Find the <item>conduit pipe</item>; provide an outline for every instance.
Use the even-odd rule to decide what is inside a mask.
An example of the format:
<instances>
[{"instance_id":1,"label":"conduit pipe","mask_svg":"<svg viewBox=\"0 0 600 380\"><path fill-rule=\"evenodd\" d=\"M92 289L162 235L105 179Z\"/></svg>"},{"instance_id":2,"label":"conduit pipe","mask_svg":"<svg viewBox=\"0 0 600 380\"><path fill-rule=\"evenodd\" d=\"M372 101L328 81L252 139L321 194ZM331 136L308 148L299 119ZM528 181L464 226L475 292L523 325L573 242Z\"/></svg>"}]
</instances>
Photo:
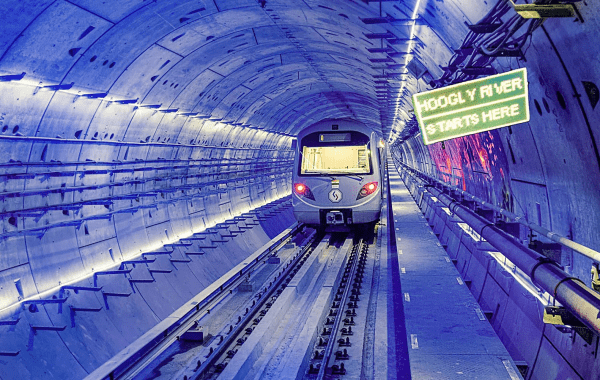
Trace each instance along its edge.
<instances>
[{"instance_id":1,"label":"conduit pipe","mask_svg":"<svg viewBox=\"0 0 600 380\"><path fill-rule=\"evenodd\" d=\"M600 335L600 295L586 286L580 279L571 276L565 272L552 260L526 247L513 237L501 230L492 223L472 211L447 195L432 187L428 187L428 191L435 196L440 202L448 207L452 213L460 218L488 242L530 277L533 282L549 293L587 326Z\"/></svg>"},{"instance_id":2,"label":"conduit pipe","mask_svg":"<svg viewBox=\"0 0 600 380\"><path fill-rule=\"evenodd\" d=\"M542 235L549 239L573 250L593 260L598 263L600 263L600 252L575 242L545 228L536 224L528 222L525 218L483 200L465 191L434 178L430 177L418 170L412 168L401 162L397 162L406 169L426 178L430 181L438 183L443 186L462 195L466 199L471 200L479 204L495 211L515 222L517 222Z\"/></svg>"}]
</instances>

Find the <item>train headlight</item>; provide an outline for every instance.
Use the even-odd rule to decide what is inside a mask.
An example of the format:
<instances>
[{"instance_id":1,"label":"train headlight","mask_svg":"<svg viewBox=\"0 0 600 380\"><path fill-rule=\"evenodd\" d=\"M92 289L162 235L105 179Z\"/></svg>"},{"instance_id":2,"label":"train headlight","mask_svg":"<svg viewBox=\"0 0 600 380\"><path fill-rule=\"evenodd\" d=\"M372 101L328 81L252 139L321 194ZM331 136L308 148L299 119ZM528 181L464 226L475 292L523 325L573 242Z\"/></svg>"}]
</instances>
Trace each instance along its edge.
<instances>
[{"instance_id":1,"label":"train headlight","mask_svg":"<svg viewBox=\"0 0 600 380\"><path fill-rule=\"evenodd\" d=\"M376 191L378 186L378 182L369 182L363 186L359 192L357 197L356 199L358 200L372 194Z\"/></svg>"},{"instance_id":2,"label":"train headlight","mask_svg":"<svg viewBox=\"0 0 600 380\"><path fill-rule=\"evenodd\" d=\"M302 196L308 199L315 200L314 196L309 188L304 184L300 183L296 183L295 185L294 183L294 191L295 191L297 195Z\"/></svg>"}]
</instances>

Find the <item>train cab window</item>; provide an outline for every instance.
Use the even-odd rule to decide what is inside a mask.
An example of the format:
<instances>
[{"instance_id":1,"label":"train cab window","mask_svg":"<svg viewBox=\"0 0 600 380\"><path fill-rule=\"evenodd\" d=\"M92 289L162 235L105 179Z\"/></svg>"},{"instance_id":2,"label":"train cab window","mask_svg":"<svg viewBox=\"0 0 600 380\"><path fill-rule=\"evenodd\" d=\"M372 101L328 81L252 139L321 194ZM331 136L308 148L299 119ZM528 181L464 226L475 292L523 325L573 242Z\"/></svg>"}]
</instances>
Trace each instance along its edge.
<instances>
[{"instance_id":1,"label":"train cab window","mask_svg":"<svg viewBox=\"0 0 600 380\"><path fill-rule=\"evenodd\" d=\"M343 146L303 147L303 157L301 170L301 174L320 174L324 173L331 174L367 174L371 172L368 148L366 144L361 146Z\"/></svg>"},{"instance_id":2,"label":"train cab window","mask_svg":"<svg viewBox=\"0 0 600 380\"><path fill-rule=\"evenodd\" d=\"M350 174L372 174L372 166L369 137L362 133L355 131L340 131L336 132L320 133L318 132L310 134L304 137L301 142L299 151L301 156L299 161L300 165L299 175L312 175L335 174L339 175Z\"/></svg>"}]
</instances>

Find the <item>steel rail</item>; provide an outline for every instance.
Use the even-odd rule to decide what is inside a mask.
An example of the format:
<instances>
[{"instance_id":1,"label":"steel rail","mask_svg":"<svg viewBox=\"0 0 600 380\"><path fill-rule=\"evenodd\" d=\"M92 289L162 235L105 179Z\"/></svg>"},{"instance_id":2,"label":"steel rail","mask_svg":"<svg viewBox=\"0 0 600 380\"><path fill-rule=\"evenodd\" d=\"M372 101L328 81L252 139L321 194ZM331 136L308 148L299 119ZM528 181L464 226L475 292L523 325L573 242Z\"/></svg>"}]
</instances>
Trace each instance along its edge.
<instances>
[{"instance_id":1,"label":"steel rail","mask_svg":"<svg viewBox=\"0 0 600 380\"><path fill-rule=\"evenodd\" d=\"M338 312L335 317L332 329L324 353L316 380L323 380L326 374L328 367L327 365L331 358L334 347L337 343L336 338L343 316L343 309L346 304L351 287L352 289L351 282L355 276L359 261L359 257L361 254L364 243L362 237L357 244L353 247L352 252L353 258L351 270L350 270L344 291L339 302Z\"/></svg>"},{"instance_id":2,"label":"steel rail","mask_svg":"<svg viewBox=\"0 0 600 380\"><path fill-rule=\"evenodd\" d=\"M206 311L209 305L224 294L259 263L276 249L286 243L293 234L300 230L303 225L296 223L273 239L268 247L264 246L244 261L249 260L251 262L239 264L192 299L141 337L87 376L86 380L98 379L107 380L121 379L129 375L132 368L149 355L155 356L156 350L163 351L168 347L165 343L188 329L199 315Z\"/></svg>"},{"instance_id":3,"label":"steel rail","mask_svg":"<svg viewBox=\"0 0 600 380\"><path fill-rule=\"evenodd\" d=\"M571 249L593 260L600 264L600 252L571 240L555 232L549 230L543 227L528 221L522 216L517 215L507 210L485 201L478 197L456 187L434 178L416 169L412 168L400 161L396 161L404 168L411 172L415 173L429 181L439 184L459 194L466 199L473 201L480 205L484 206L493 210L508 218L512 221L522 224L532 230L537 232L551 240Z\"/></svg>"},{"instance_id":4,"label":"steel rail","mask_svg":"<svg viewBox=\"0 0 600 380\"><path fill-rule=\"evenodd\" d=\"M259 300L256 304L237 324L218 347L207 359L193 370L194 374L189 377L189 379L197 379L206 374L208 370L214 366L216 361L220 359L231 347L236 347L235 343L247 326L253 322L254 317L286 280L288 277L299 264L303 264L306 258L311 255L314 250L322 240L323 236L315 233L310 239L303 249L288 264L281 275L277 276L277 278L269 288L261 296Z\"/></svg>"}]
</instances>

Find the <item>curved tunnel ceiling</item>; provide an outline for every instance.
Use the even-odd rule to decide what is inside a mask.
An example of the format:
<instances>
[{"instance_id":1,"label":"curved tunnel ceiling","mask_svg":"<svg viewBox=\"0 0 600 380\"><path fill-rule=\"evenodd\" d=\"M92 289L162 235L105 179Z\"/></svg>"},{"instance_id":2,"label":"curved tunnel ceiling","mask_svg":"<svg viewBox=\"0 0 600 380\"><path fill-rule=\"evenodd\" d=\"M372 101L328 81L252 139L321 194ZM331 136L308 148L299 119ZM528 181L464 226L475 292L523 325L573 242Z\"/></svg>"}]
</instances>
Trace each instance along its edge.
<instances>
[{"instance_id":1,"label":"curved tunnel ceiling","mask_svg":"<svg viewBox=\"0 0 600 380\"><path fill-rule=\"evenodd\" d=\"M478 34L469 29L500 3L506 13L499 15L505 26L518 17L505 0L0 0L0 229L0 322L23 320L0 341L0 353L23 351L16 362L0 360L0 371L14 373L13 378L83 378L229 270L231 250L239 258L269 241L294 221L287 197L292 191L293 137L310 124L329 118L358 119L387 138L390 155L402 163L458 187L541 226L589 247L600 247L599 149L597 3L577 1L578 19L549 19L519 47L521 56L502 56L485 68L498 72L526 66L532 118L528 123L424 146L412 112L411 95L425 90L445 75L457 49L473 47L462 42ZM22 312L26 300L60 297L65 284L92 285L96 273L120 267L123 263L234 218L259 210L277 210L279 216L259 222L234 250L225 244L202 260L180 264L190 277L167 276L160 291L142 290L129 298L124 309L107 307L84 325L82 318L59 337L38 336L29 351L31 324L64 325L65 314ZM572 276L589 280L591 259L571 253L562 257ZM587 367L578 350L564 349L579 367ZM96 295L82 293L66 302L95 301ZM103 276L103 284L116 287L124 277Z\"/></svg>"},{"instance_id":2,"label":"curved tunnel ceiling","mask_svg":"<svg viewBox=\"0 0 600 380\"><path fill-rule=\"evenodd\" d=\"M435 32L428 26L439 18L465 18L456 4L446 2L442 11L435 2L411 0L401 2L319 1L263 1L247 0L124 2L75 0L71 1L29 1L4 4L5 13L19 14L15 21L4 25L0 45L0 74L14 75L26 72L22 81L37 87L74 84L69 92L76 95L101 94L104 100L137 100L137 105L157 105L184 115L194 113L228 124L255 127L292 136L311 123L327 117L352 117L386 133L404 121L398 115L397 99L406 85L414 81L406 75L393 86L386 87L382 96L382 77L407 73L406 63L427 44L435 51L421 57L432 61L451 54L444 40L456 38L462 29L437 24ZM128 107L123 107L121 123L135 123L135 118ZM38 107L52 107L61 100L37 97ZM394 59L388 53L376 50L393 45ZM125 141L143 136L120 136ZM89 118L101 117L106 117L98 112ZM395 21L382 23L384 16ZM35 135L45 135L39 129Z\"/></svg>"}]
</instances>

